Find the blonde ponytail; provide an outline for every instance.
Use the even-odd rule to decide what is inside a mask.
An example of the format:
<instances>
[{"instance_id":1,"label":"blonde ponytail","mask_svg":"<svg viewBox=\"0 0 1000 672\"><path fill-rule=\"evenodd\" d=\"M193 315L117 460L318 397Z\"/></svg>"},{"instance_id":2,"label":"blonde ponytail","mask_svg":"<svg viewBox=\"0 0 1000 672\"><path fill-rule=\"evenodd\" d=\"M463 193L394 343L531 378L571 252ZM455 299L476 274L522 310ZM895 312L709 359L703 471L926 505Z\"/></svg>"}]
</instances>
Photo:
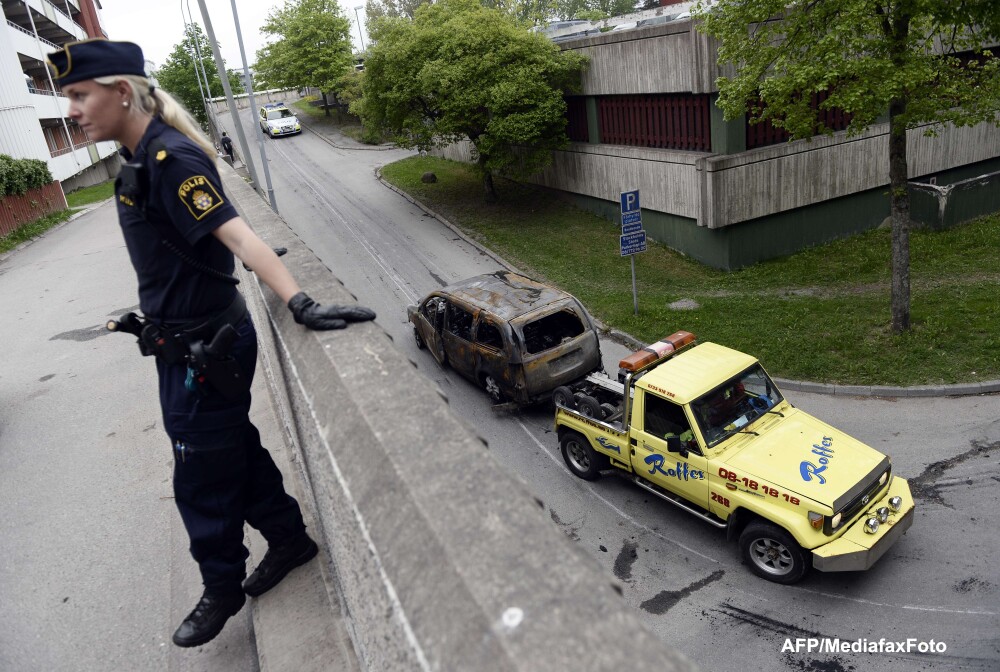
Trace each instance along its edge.
<instances>
[{"instance_id":1,"label":"blonde ponytail","mask_svg":"<svg viewBox=\"0 0 1000 672\"><path fill-rule=\"evenodd\" d=\"M191 114L176 100L169 94L158 88L151 91L148 79L134 75L114 75L95 78L94 81L102 85L111 86L120 80L129 83L132 92L131 103L133 108L151 116L160 116L163 122L179 131L199 146L213 162L217 160L217 153L214 146L201 130Z\"/></svg>"}]
</instances>

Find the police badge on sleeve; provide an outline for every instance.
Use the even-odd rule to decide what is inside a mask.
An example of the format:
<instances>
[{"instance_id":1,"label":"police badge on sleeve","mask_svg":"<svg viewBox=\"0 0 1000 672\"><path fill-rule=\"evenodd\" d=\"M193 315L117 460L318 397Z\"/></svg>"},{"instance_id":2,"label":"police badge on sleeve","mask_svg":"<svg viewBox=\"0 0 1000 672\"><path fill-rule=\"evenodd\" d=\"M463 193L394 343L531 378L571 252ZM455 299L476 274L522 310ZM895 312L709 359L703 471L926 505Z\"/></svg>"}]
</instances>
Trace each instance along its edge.
<instances>
[{"instance_id":1,"label":"police badge on sleeve","mask_svg":"<svg viewBox=\"0 0 1000 672\"><path fill-rule=\"evenodd\" d=\"M204 175L198 175L187 178L178 189L178 197L186 206L196 221L201 219L224 202L210 181Z\"/></svg>"}]
</instances>

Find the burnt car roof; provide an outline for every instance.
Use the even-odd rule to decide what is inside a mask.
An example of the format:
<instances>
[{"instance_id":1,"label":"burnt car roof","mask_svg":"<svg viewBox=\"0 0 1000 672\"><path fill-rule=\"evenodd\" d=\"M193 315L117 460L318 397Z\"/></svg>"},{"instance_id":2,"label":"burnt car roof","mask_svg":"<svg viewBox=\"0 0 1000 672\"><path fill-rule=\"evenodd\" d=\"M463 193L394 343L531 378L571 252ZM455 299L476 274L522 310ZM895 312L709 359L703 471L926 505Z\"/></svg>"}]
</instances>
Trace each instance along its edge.
<instances>
[{"instance_id":1,"label":"burnt car roof","mask_svg":"<svg viewBox=\"0 0 1000 672\"><path fill-rule=\"evenodd\" d=\"M570 294L520 275L506 271L498 271L491 274L485 274L466 279L445 287L440 291L455 297L481 309L485 309L503 320L510 320L545 306L574 298Z\"/></svg>"}]
</instances>

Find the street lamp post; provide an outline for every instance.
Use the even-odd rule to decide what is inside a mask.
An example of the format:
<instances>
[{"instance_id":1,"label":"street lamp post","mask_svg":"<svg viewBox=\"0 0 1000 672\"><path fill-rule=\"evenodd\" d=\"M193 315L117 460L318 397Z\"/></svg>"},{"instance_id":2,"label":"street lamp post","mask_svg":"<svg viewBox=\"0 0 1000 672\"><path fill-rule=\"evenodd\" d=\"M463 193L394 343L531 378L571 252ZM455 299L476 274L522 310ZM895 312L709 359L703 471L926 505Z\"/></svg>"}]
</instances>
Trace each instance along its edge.
<instances>
[{"instance_id":1,"label":"street lamp post","mask_svg":"<svg viewBox=\"0 0 1000 672\"><path fill-rule=\"evenodd\" d=\"M363 31L358 13L358 10L363 9L365 6L355 6L354 9L359 30L359 37L361 41L362 51L363 52L365 51L365 47L363 37Z\"/></svg>"}]
</instances>

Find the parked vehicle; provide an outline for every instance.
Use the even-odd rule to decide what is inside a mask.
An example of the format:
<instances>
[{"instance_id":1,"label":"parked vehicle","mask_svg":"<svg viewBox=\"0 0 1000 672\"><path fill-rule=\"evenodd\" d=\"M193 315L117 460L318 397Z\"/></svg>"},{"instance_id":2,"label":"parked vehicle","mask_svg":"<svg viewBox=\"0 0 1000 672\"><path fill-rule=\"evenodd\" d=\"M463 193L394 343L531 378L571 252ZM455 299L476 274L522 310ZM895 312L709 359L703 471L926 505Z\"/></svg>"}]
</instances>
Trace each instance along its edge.
<instances>
[{"instance_id":1,"label":"parked vehicle","mask_svg":"<svg viewBox=\"0 0 1000 672\"><path fill-rule=\"evenodd\" d=\"M272 138L283 135L289 135L301 133L301 126L299 120L284 104L274 103L268 103L259 108L259 122L262 131Z\"/></svg>"},{"instance_id":2,"label":"parked vehicle","mask_svg":"<svg viewBox=\"0 0 1000 672\"><path fill-rule=\"evenodd\" d=\"M495 404L507 401L526 404L548 399L553 389L579 379L602 366L598 336L591 317L577 299L565 292L513 273L502 271L467 279L430 293L417 304L407 307L408 319L414 326L414 335L418 348L427 348L439 364L447 365L484 388Z\"/></svg>"},{"instance_id":3,"label":"parked vehicle","mask_svg":"<svg viewBox=\"0 0 1000 672\"><path fill-rule=\"evenodd\" d=\"M668 23L676 19L681 14L666 14L668 15L663 15L641 20L638 23L637 28L641 28Z\"/></svg>"},{"instance_id":4,"label":"parked vehicle","mask_svg":"<svg viewBox=\"0 0 1000 672\"><path fill-rule=\"evenodd\" d=\"M595 479L606 469L625 476L638 486L725 531L729 539L737 539L744 560L759 577L786 585L800 580L811 567L825 572L868 570L912 525L914 504L907 481L892 474L890 458L791 405L754 357L713 343L697 344L690 332L678 332L622 360L617 382L599 373L553 391L556 429L564 459L570 471L582 479Z\"/></svg>"}]
</instances>

